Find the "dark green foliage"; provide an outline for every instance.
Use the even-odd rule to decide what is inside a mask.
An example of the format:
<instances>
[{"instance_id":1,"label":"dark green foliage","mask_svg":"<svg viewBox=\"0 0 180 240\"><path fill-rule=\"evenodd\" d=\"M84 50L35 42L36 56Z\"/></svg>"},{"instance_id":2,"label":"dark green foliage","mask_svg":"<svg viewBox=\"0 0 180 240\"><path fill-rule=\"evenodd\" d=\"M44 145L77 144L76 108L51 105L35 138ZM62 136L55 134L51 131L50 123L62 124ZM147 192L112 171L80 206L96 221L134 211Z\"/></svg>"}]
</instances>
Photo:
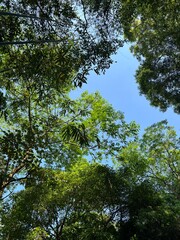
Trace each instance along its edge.
<instances>
[{"instance_id":1,"label":"dark green foliage","mask_svg":"<svg viewBox=\"0 0 180 240\"><path fill-rule=\"evenodd\" d=\"M12 239L32 239L38 236L46 236L46 239L58 240L60 238L65 240L76 239L82 239L89 240L93 238L98 239L129 240L136 239L141 240L146 239L151 240L155 239L166 240L164 239L173 240L179 239L179 209L180 211L179 201L175 199L173 195L157 190L150 181L143 181L138 184L132 183L127 181L131 174L124 168L114 170L109 167L96 164L89 164L85 160L74 165L67 171L63 171L47 169L43 169L32 172L27 181L26 189L13 196L11 204L4 206L4 211L1 215L4 226L2 233L5 240L8 236Z\"/></svg>"},{"instance_id":2,"label":"dark green foliage","mask_svg":"<svg viewBox=\"0 0 180 240\"><path fill-rule=\"evenodd\" d=\"M142 137L138 138L138 125L134 122L126 123L123 114L114 110L98 93L90 94L86 92L77 100L70 99L68 93L76 86L82 87L90 70L100 73L109 67L112 62L110 57L122 43L120 36L123 24L125 37L136 42L133 48L134 54L142 61L136 75L142 93L147 95L153 105L158 106L163 110L172 105L177 113L179 110L179 40L177 29L179 25L178 2L172 0L160 1L127 1L91 0L53 1L41 0L15 1L2 0L0 6L0 144L0 239L5 240L44 240L90 240L94 239L101 240L178 240L180 236L180 207L179 202L180 192L179 181L180 141L174 129L168 126L165 120L146 129ZM102 164L107 159L113 168Z\"/></svg>"},{"instance_id":3,"label":"dark green foliage","mask_svg":"<svg viewBox=\"0 0 180 240\"><path fill-rule=\"evenodd\" d=\"M142 184L138 186L130 193L128 207L130 216L128 221L124 224L120 230L120 234L122 234L124 239L133 239L133 235L137 237L135 239L141 240L148 239L146 240L159 239L163 240L167 239L171 240L175 239L179 239L180 234L179 227L179 205L178 201L174 200L174 195L162 194L154 188L151 184L147 182L143 182Z\"/></svg>"},{"instance_id":4,"label":"dark green foliage","mask_svg":"<svg viewBox=\"0 0 180 240\"><path fill-rule=\"evenodd\" d=\"M163 111L167 110L168 107L173 107L176 113L180 113L180 54L179 56L180 48L180 39L179 35L180 23L180 17L179 13L180 9L180 5L179 1L168 0L150 1L125 1L122 1L120 16L123 26L125 35L127 39L135 43L131 49L140 62L140 66L136 74L137 83L139 84L140 93L145 95L152 105L158 107Z\"/></svg>"},{"instance_id":5,"label":"dark green foliage","mask_svg":"<svg viewBox=\"0 0 180 240\"><path fill-rule=\"evenodd\" d=\"M118 19L118 5L113 1L105 1L97 6L93 1L78 0L68 1L59 1L55 0L47 1L5 1L1 1L0 10L1 25L0 40L1 53L10 53L16 56L22 55L24 60L14 62L13 67L9 67L10 74L18 74L17 70L22 69L24 64L29 67L37 71L44 76L49 72L49 76L52 75L57 82L59 77L62 80L56 85L60 88L62 82L73 82L75 86L82 86L86 81L86 77L89 71L93 70L97 73L103 72L109 67L112 62L111 55L116 52L119 47L123 45L120 39L121 26L117 23ZM68 78L68 72L73 74L70 81ZM45 67L46 73L40 70ZM28 54L34 54L32 59ZM50 65L47 68L47 58ZM39 81L39 83L43 88L43 83ZM7 68L3 65L2 71ZM58 73L58 77L53 75ZM52 50L55 46L56 51Z\"/></svg>"}]
</instances>

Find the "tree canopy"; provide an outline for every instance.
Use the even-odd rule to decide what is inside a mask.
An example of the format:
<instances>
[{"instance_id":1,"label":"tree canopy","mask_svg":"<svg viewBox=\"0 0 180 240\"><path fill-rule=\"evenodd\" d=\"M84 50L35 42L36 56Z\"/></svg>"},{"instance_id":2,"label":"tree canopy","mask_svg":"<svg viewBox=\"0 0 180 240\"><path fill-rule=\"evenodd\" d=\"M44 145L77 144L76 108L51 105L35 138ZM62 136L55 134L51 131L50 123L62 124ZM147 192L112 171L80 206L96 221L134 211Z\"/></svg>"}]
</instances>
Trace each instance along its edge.
<instances>
[{"instance_id":1,"label":"tree canopy","mask_svg":"<svg viewBox=\"0 0 180 240\"><path fill-rule=\"evenodd\" d=\"M134 41L133 52L139 59L141 64L136 75L142 93L148 97L152 104L166 110L170 105L179 114L179 36L177 31L179 24L179 3L172 0L154 1L76 0L66 1L48 0L3 0L0 4L0 195L0 239L5 240L44 240L90 240L94 239L123 240L178 240L180 236L180 203L179 167L180 159L180 138L173 128L168 125L167 121L156 123L140 134L138 123L126 121L123 113L114 109L98 92L91 94L85 92L77 99L70 99L70 91L86 82L88 73L93 70L98 74L109 68L112 61L111 56L126 41ZM123 33L125 40L121 40Z\"/></svg>"},{"instance_id":2,"label":"tree canopy","mask_svg":"<svg viewBox=\"0 0 180 240\"><path fill-rule=\"evenodd\" d=\"M146 1L141 1L137 0L129 1L123 0L120 12L120 18L123 26L125 37L129 40L134 43L131 49L134 54L140 61L140 66L136 73L137 84L139 85L140 93L145 95L152 105L158 107L163 111L170 107L173 107L176 113L180 113L180 54L180 36L179 38L180 20L179 12L180 10L180 5L179 1L170 0Z\"/></svg>"},{"instance_id":3,"label":"tree canopy","mask_svg":"<svg viewBox=\"0 0 180 240\"><path fill-rule=\"evenodd\" d=\"M66 170L53 169L49 168L41 168L35 171L27 179L26 184L26 188L13 196L11 200L10 204L6 203L1 214L3 227L2 232L3 239L9 238L20 239L51 239L55 240L62 239L115 239L129 240L136 239L140 240L147 239L165 239L174 240L179 239L180 234L179 227L179 213L180 209L179 200L178 178L179 170L178 171L179 157L178 138L173 129L169 128L164 121L148 128L143 136L137 141L131 142L116 155L116 163L119 166L115 168L97 163L88 163L86 159L81 159ZM168 153L166 150L168 144L172 144ZM163 136L163 142L158 142ZM170 153L172 157L166 158ZM156 136L155 140L152 136Z\"/></svg>"},{"instance_id":4,"label":"tree canopy","mask_svg":"<svg viewBox=\"0 0 180 240\"><path fill-rule=\"evenodd\" d=\"M20 89L19 85L13 89L13 94L11 91L7 92L9 101L6 110L6 118L2 116L1 123L1 134L0 138L1 152L1 186L0 184L1 194L8 187L25 178L30 174L32 169L44 164L48 164L55 167L66 167L73 162L75 162L84 155L88 155L90 159L95 160L105 158L113 157L113 152L115 153L130 141L137 135L138 127L134 122L128 124L125 122L123 114L114 110L111 105L106 102L98 93L92 94L84 93L80 99L76 100L71 100L65 93L59 96L55 91L49 91L47 95L41 100L34 89Z\"/></svg>"},{"instance_id":5,"label":"tree canopy","mask_svg":"<svg viewBox=\"0 0 180 240\"><path fill-rule=\"evenodd\" d=\"M114 1L88 1L84 0L62 1L53 0L49 1L40 0L32 1L12 1L2 0L0 7L1 28L0 39L0 45L3 53L12 54L11 58L15 58L9 67L2 66L1 73L10 74L13 72L13 78L18 78L19 74L23 74L24 67L36 70L40 75L47 76L48 72L55 78L58 86L65 81L65 76L70 72L74 76L70 79L66 79L66 82L73 82L76 86L80 86L86 81L86 77L89 71L94 70L97 74L108 68L112 62L111 55L116 52L118 48L122 45L121 34L121 28L118 18L118 4ZM4 62L6 58L3 57Z\"/></svg>"}]
</instances>

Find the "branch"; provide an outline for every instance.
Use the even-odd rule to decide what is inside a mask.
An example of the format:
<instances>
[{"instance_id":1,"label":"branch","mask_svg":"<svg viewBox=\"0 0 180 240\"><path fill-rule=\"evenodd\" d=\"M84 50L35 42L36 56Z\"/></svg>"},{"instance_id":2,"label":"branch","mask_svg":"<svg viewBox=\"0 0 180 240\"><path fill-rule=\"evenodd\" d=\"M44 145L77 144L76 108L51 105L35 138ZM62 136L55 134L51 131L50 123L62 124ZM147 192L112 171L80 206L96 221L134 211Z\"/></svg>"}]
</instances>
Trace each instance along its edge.
<instances>
[{"instance_id":1,"label":"branch","mask_svg":"<svg viewBox=\"0 0 180 240\"><path fill-rule=\"evenodd\" d=\"M23 159L21 164L17 167L13 169L6 179L6 181L3 181L1 186L0 187L1 190L4 190L11 182L15 181L13 178L15 174L19 172L21 169L25 167L25 162L28 158L29 156L29 152L31 151L27 151L27 153L25 157Z\"/></svg>"},{"instance_id":2,"label":"branch","mask_svg":"<svg viewBox=\"0 0 180 240\"><path fill-rule=\"evenodd\" d=\"M29 44L33 44L48 43L58 43L62 42L62 38L61 40L53 40L49 39L51 40L34 40L20 41L4 42L0 42L0 46L11 45L18 45Z\"/></svg>"},{"instance_id":3,"label":"branch","mask_svg":"<svg viewBox=\"0 0 180 240\"><path fill-rule=\"evenodd\" d=\"M58 232L58 237L61 237L62 235L63 228L66 220L66 217L64 217L60 226L60 228Z\"/></svg>"},{"instance_id":4,"label":"branch","mask_svg":"<svg viewBox=\"0 0 180 240\"><path fill-rule=\"evenodd\" d=\"M0 11L0 16L14 16L18 17L29 18L41 20L48 21L54 21L52 19L43 17L38 17L34 14L23 14L8 12Z\"/></svg>"},{"instance_id":5,"label":"branch","mask_svg":"<svg viewBox=\"0 0 180 240\"><path fill-rule=\"evenodd\" d=\"M85 6L83 0L81 0L81 2L83 9L83 13L85 21L85 30L87 33L88 23L86 16Z\"/></svg>"}]
</instances>

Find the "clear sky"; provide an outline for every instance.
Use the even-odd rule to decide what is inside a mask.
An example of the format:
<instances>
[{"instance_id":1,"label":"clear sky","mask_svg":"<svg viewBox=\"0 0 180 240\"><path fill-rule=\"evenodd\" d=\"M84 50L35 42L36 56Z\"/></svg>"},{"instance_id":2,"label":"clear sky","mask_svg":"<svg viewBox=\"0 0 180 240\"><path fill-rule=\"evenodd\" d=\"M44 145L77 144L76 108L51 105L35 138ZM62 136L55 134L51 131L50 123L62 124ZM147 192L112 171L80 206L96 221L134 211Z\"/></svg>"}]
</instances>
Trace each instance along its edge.
<instances>
[{"instance_id":1,"label":"clear sky","mask_svg":"<svg viewBox=\"0 0 180 240\"><path fill-rule=\"evenodd\" d=\"M83 85L81 89L74 90L71 96L77 98L83 91L88 90L89 93L92 93L96 91L99 91L103 97L111 103L115 109L123 112L125 116L126 121L129 122L133 120L140 124L141 130L161 120L168 119L169 125L174 126L179 136L180 133L180 116L174 112L170 109L164 113L159 111L159 109L151 106L148 100L144 96L139 94L138 86L136 83L134 75L136 70L138 67L138 62L134 56L130 52L128 46L123 46L113 58L117 63L115 63L108 69L104 75L97 76L95 73L91 73L88 77L88 83Z\"/></svg>"}]
</instances>

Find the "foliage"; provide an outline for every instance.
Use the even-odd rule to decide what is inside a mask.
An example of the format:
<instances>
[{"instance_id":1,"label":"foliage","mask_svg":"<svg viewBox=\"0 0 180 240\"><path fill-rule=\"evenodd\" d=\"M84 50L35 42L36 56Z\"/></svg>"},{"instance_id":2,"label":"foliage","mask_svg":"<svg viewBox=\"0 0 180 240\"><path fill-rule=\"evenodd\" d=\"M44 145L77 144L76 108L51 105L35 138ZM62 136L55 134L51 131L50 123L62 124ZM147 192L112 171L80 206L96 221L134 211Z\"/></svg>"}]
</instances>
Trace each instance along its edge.
<instances>
[{"instance_id":1,"label":"foliage","mask_svg":"<svg viewBox=\"0 0 180 240\"><path fill-rule=\"evenodd\" d=\"M107 0L99 1L74 0L70 1L44 0L13 1L3 0L0 5L0 58L0 196L0 239L27 239L67 240L71 239L145 240L175 240L180 238L179 214L180 210L179 200L180 194L179 180L180 140L173 128L168 126L166 120L148 127L142 137L138 137L139 128L135 122L126 123L123 113L114 110L112 106L97 93L91 94L83 93L79 99L73 100L69 97L70 90L85 83L90 70L100 73L109 67L112 62L110 56L123 43L120 39L122 27L126 38L136 42L132 49L142 63L136 74L142 93L146 94L153 104L164 110L172 104L179 113L178 63L179 39L177 31L179 20L178 9L180 4L173 0L159 1L111 1ZM107 161L112 167L103 165Z\"/></svg>"},{"instance_id":2,"label":"foliage","mask_svg":"<svg viewBox=\"0 0 180 240\"><path fill-rule=\"evenodd\" d=\"M29 88L17 85L13 89L13 93L7 90L8 99L7 106L5 110L6 114L6 120L2 117L2 123L0 140L1 150L1 186L0 184L1 193L10 186L17 185L20 180L26 179L33 169L43 165L47 165L56 168L66 168L74 162L78 161L82 156L88 156L90 160L113 159L113 154L116 155L116 152L128 142L133 140L137 133L138 129L137 125L133 122L128 124L125 122L123 114L114 110L111 105L106 102L98 93L92 94L84 93L79 100L71 100L66 93L58 96L55 90L50 91L40 99L38 95L38 91L33 88Z\"/></svg>"},{"instance_id":3,"label":"foliage","mask_svg":"<svg viewBox=\"0 0 180 240\"><path fill-rule=\"evenodd\" d=\"M104 155L108 156L109 152L117 151L117 147L126 144L126 136L130 139L131 129L136 132L137 127L134 123L126 124L122 113L117 113L97 94L92 97L85 96L77 101L72 101L68 96L69 91L75 86L82 86L90 70L99 73L109 67L112 62L110 55L115 52L122 43L119 37L119 27L113 23L117 16L118 8L116 2L102 1L104 2L74 0L70 1L36 1L12 1L2 0L0 6L1 29L0 36L0 114L1 118L0 143L1 150L0 160L1 164L0 181L0 196L6 190L10 191L12 186L16 186L19 182L23 183L33 170L41 165L47 164L56 167L67 167L70 163L75 162L83 155L93 156L100 159ZM101 117L96 113L101 107L104 112ZM118 143L121 132L125 137ZM108 148L115 139L117 143Z\"/></svg>"},{"instance_id":4,"label":"foliage","mask_svg":"<svg viewBox=\"0 0 180 240\"><path fill-rule=\"evenodd\" d=\"M125 148L121 151L120 158L124 165L129 167L133 173L135 171L135 176L134 181L145 179L150 180L156 187L162 191L171 193L175 195L178 200L179 196L179 174L180 152L180 140L174 129L172 127L168 126L166 121L162 121L147 128L144 134L140 140L130 144Z\"/></svg>"},{"instance_id":5,"label":"foliage","mask_svg":"<svg viewBox=\"0 0 180 240\"><path fill-rule=\"evenodd\" d=\"M179 229L179 212L180 208L179 201L175 200L173 195L169 194L164 194L158 190L153 187L150 182L144 182L140 185L135 187L135 189L130 193L129 200L129 207L128 205L130 217L128 221L123 225L122 229L120 229L120 233L124 237L121 239L131 239L135 235L138 240L149 239L147 240L156 239L179 239L180 234Z\"/></svg>"},{"instance_id":6,"label":"foliage","mask_svg":"<svg viewBox=\"0 0 180 240\"><path fill-rule=\"evenodd\" d=\"M98 4L94 1L76 0L70 1L58 0L45 1L40 0L32 1L12 1L2 0L0 7L1 29L0 38L1 54L7 53L14 60L9 67L7 62L1 69L1 74L9 74L17 79L19 75L24 73L22 70L24 66L38 70L38 74L44 76L48 73L54 77L59 88L65 77L69 76L68 72L74 74L71 80L76 86L81 86L86 81L86 77L89 71L94 70L97 74L108 68L112 62L111 54L115 53L119 46L122 46L122 40L120 39L121 25L117 23L118 15L118 4L114 1L99 1ZM65 79L65 82L68 83L69 79ZM43 87L43 82L38 83ZM16 57L20 58L17 62Z\"/></svg>"},{"instance_id":7,"label":"foliage","mask_svg":"<svg viewBox=\"0 0 180 240\"><path fill-rule=\"evenodd\" d=\"M103 239L103 236L108 239L112 239L110 233L115 231L112 223L110 223L109 214L114 214L115 208L112 203L117 203L119 198L118 193L120 189L118 189L116 173L112 170L104 166L97 164L89 164L86 162L77 163L68 172L56 171L42 169L40 173L40 178L36 176L36 185L34 185L34 179L30 180L28 188L15 196L15 200L17 204L6 216L5 232L10 226L11 230L8 237L16 239L25 239L26 233L30 234L33 229L40 229L48 235L47 239L72 239L73 236L76 239L92 239L92 237ZM14 223L12 226L10 218L13 218ZM23 214L24 210L26 211L26 215ZM31 222L31 224L26 224L27 222ZM10 222L8 223L8 218Z\"/></svg>"},{"instance_id":8,"label":"foliage","mask_svg":"<svg viewBox=\"0 0 180 240\"><path fill-rule=\"evenodd\" d=\"M179 239L180 234L179 229L179 185L179 171L180 153L179 138L173 128L168 126L166 121L162 121L147 128L142 138L138 141L132 142L120 152L118 159L120 166L124 166L130 174L130 178L128 180L133 188L129 196L128 206L129 212L129 219L126 223L125 222L120 230L120 234L125 238L121 239L130 239L134 236L138 239Z\"/></svg>"},{"instance_id":9,"label":"foliage","mask_svg":"<svg viewBox=\"0 0 180 240\"><path fill-rule=\"evenodd\" d=\"M173 194L164 190L164 188L158 188L150 178L146 180L142 179L137 182L132 182L132 176L137 174L126 166L115 169L95 163L89 163L85 160L81 160L66 171L43 168L33 172L32 176L27 179L26 189L21 191L12 197L10 204L5 205L2 215L2 223L4 226L2 230L3 239L8 239L7 236L11 239L29 239L46 236L46 239L103 239L122 239L126 240L139 239L166 239L173 240L179 239L179 212L180 208L179 201Z\"/></svg>"},{"instance_id":10,"label":"foliage","mask_svg":"<svg viewBox=\"0 0 180 240\"><path fill-rule=\"evenodd\" d=\"M131 41L135 42L134 46L131 49L140 62L140 66L136 74L137 83L139 84L140 93L145 95L152 105L158 107L163 111L167 110L168 107L173 107L176 113L180 113L180 96L179 92L180 84L180 68L179 70L180 62L179 56L180 48L180 40L179 36L180 20L179 13L180 9L180 5L179 1L169 0L150 1L148 0L144 1L135 0L131 1L123 0L120 12L120 18L123 25L125 37Z\"/></svg>"}]
</instances>

